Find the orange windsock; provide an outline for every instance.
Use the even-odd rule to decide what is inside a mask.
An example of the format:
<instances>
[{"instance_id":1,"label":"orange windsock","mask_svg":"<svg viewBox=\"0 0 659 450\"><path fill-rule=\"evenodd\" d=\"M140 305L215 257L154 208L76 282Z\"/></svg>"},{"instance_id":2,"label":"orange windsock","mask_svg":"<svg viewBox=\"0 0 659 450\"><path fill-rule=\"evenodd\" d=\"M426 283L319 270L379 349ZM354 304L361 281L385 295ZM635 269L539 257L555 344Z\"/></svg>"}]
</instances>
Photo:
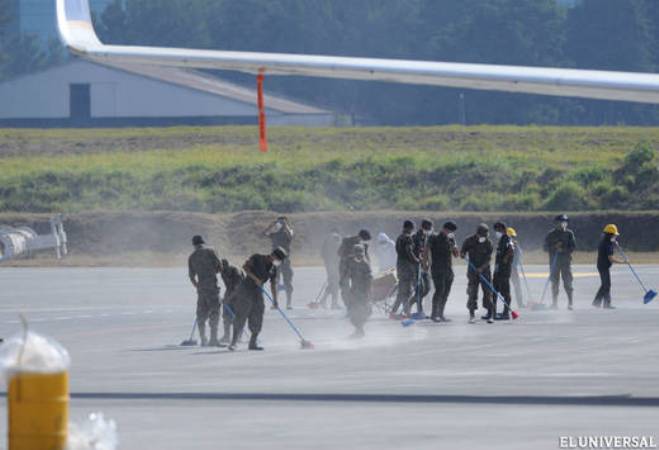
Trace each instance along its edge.
<instances>
[{"instance_id":1,"label":"orange windsock","mask_svg":"<svg viewBox=\"0 0 659 450\"><path fill-rule=\"evenodd\" d=\"M258 113L259 135L259 147L261 152L268 152L267 132L266 119L265 106L263 86L264 80L264 74L260 72L257 76L257 97Z\"/></svg>"}]
</instances>

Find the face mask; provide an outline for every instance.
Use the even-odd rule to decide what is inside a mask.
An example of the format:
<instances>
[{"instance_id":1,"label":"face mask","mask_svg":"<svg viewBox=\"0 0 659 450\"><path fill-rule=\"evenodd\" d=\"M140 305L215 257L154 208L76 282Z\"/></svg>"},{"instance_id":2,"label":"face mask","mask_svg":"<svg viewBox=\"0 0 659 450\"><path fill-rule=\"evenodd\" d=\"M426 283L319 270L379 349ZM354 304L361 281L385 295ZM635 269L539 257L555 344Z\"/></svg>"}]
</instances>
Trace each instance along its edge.
<instances>
[{"instance_id":1,"label":"face mask","mask_svg":"<svg viewBox=\"0 0 659 450\"><path fill-rule=\"evenodd\" d=\"M561 230L565 231L566 230L568 226L568 222L561 222L560 225Z\"/></svg>"},{"instance_id":2,"label":"face mask","mask_svg":"<svg viewBox=\"0 0 659 450\"><path fill-rule=\"evenodd\" d=\"M281 222L276 222L274 226L274 231L277 232L281 230L282 229L282 225Z\"/></svg>"},{"instance_id":3,"label":"face mask","mask_svg":"<svg viewBox=\"0 0 659 450\"><path fill-rule=\"evenodd\" d=\"M503 235L503 233L498 231L495 234L495 235L497 239L501 239Z\"/></svg>"},{"instance_id":4,"label":"face mask","mask_svg":"<svg viewBox=\"0 0 659 450\"><path fill-rule=\"evenodd\" d=\"M482 236L478 238L478 242L481 243L485 243L487 239L486 237L482 237Z\"/></svg>"},{"instance_id":5,"label":"face mask","mask_svg":"<svg viewBox=\"0 0 659 450\"><path fill-rule=\"evenodd\" d=\"M281 260L275 259L273 262L274 267L280 267L282 262Z\"/></svg>"},{"instance_id":6,"label":"face mask","mask_svg":"<svg viewBox=\"0 0 659 450\"><path fill-rule=\"evenodd\" d=\"M610 240L613 244L614 243L617 241L617 237L613 236L613 238L612 236Z\"/></svg>"},{"instance_id":7,"label":"face mask","mask_svg":"<svg viewBox=\"0 0 659 450\"><path fill-rule=\"evenodd\" d=\"M452 232L451 232L447 234L448 239L453 239L455 238L455 234Z\"/></svg>"}]
</instances>

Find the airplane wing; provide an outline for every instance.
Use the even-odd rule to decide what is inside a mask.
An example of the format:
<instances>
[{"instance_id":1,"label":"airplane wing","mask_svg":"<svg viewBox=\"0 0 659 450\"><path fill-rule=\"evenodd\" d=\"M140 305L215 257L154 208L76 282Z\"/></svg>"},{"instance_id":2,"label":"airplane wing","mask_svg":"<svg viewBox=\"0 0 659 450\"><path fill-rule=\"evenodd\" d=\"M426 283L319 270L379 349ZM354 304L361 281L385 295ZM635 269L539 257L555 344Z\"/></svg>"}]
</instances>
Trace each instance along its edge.
<instances>
[{"instance_id":1,"label":"airplane wing","mask_svg":"<svg viewBox=\"0 0 659 450\"><path fill-rule=\"evenodd\" d=\"M638 73L476 64L469 64L407 60L269 53L204 50L131 46L104 45L98 38L93 27L88 0L56 0L58 29L63 42L72 52L90 60L199 68L231 70L255 74L280 75L291 75L379 81L473 89L625 101L659 104L659 74Z\"/></svg>"}]
</instances>

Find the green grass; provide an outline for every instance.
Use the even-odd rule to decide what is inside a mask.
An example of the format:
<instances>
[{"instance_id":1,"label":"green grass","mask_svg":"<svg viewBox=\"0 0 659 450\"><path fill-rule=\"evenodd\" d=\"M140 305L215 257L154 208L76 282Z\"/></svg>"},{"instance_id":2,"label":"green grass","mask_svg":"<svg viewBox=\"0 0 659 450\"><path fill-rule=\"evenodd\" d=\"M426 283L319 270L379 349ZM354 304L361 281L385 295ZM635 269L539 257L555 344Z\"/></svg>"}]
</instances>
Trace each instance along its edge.
<instances>
[{"instance_id":1,"label":"green grass","mask_svg":"<svg viewBox=\"0 0 659 450\"><path fill-rule=\"evenodd\" d=\"M259 154L255 127L191 127L102 130L0 130L0 211L71 212L84 210L163 209L220 212L254 209L290 211L396 208L414 210L534 210L655 209L659 203L659 177L655 147L659 147L659 130L651 128L476 127L318 129L296 128L271 128L270 133L271 152Z\"/></svg>"}]
</instances>

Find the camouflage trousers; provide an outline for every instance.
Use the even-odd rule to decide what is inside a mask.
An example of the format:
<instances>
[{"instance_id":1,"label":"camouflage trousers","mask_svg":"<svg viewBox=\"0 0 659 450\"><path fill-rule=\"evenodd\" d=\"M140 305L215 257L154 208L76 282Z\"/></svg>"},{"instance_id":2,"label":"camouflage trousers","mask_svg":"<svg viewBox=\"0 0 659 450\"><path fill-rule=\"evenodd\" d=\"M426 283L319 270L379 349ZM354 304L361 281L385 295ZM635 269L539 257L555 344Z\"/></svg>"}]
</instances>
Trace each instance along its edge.
<instances>
[{"instance_id":1,"label":"camouflage trousers","mask_svg":"<svg viewBox=\"0 0 659 450\"><path fill-rule=\"evenodd\" d=\"M203 326L208 321L210 327L216 329L219 323L220 313L220 290L216 287L214 288L210 287L206 288L201 286L198 290L198 296L196 314L198 325Z\"/></svg>"}]
</instances>

